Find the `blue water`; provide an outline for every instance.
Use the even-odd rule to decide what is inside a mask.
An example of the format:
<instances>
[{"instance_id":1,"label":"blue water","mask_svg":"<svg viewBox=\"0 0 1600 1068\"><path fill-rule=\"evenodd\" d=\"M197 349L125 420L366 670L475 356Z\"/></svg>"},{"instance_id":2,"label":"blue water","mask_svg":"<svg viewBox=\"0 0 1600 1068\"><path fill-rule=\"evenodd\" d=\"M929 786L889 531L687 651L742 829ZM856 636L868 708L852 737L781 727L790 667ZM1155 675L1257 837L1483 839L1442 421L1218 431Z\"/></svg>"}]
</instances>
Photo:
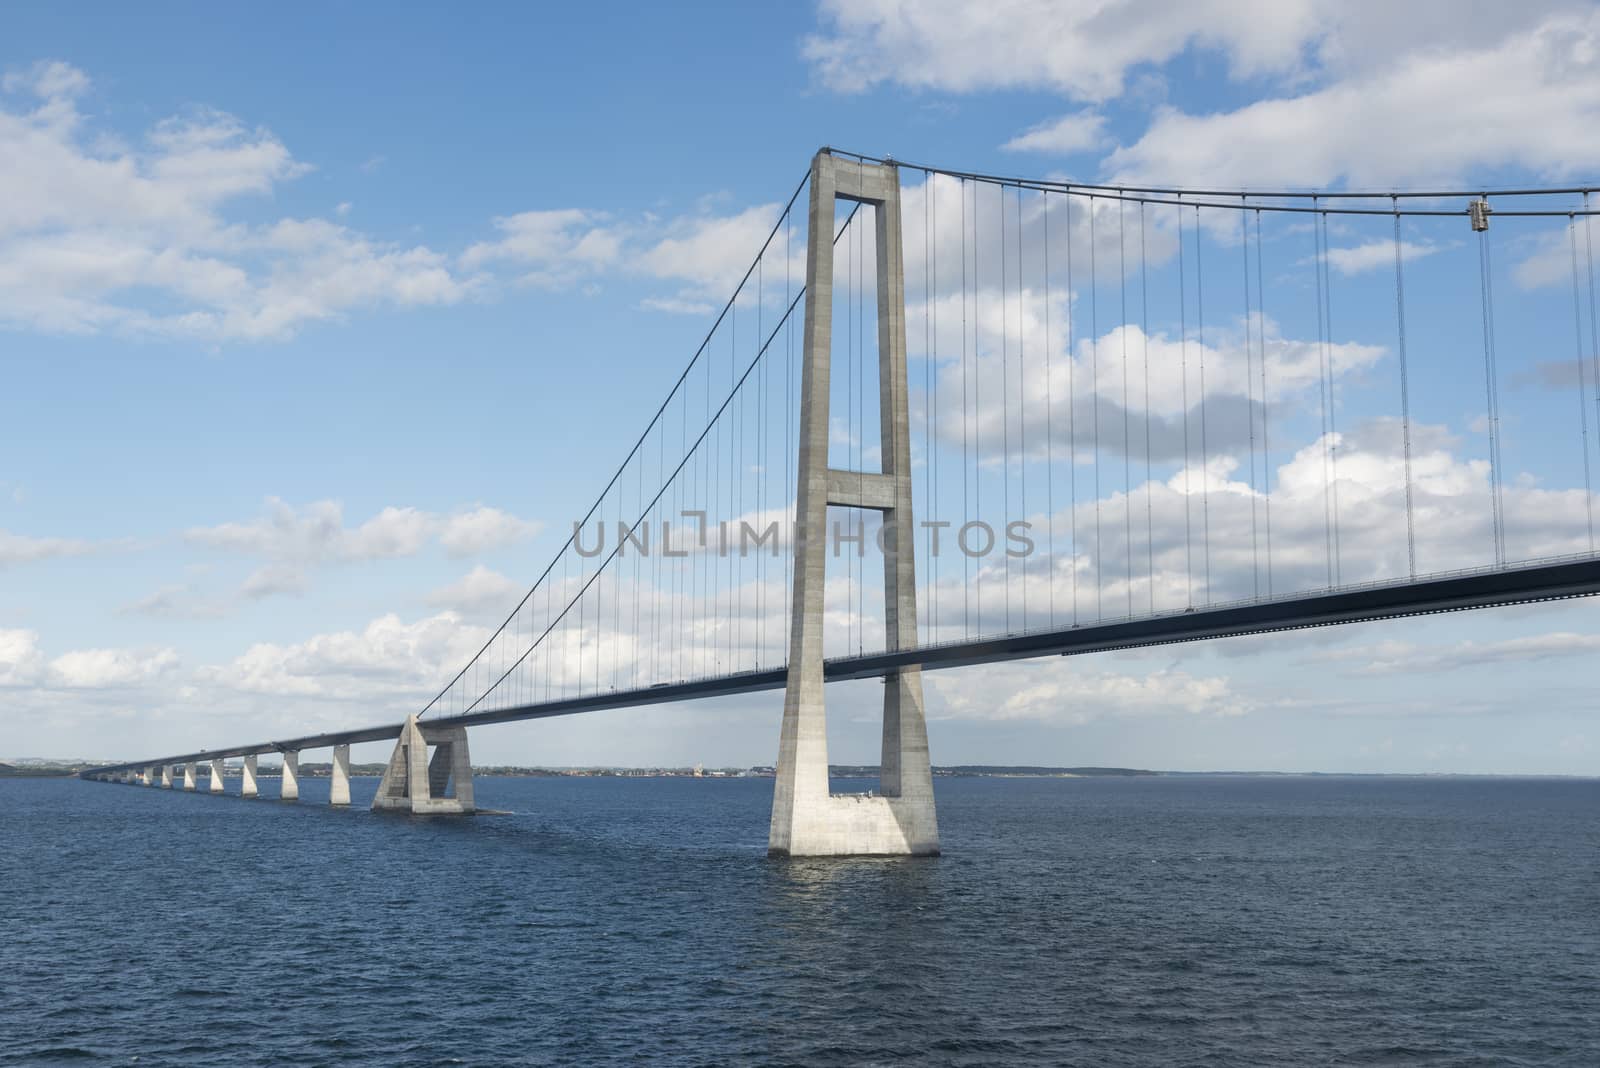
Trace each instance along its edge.
<instances>
[{"instance_id":1,"label":"blue water","mask_svg":"<svg viewBox=\"0 0 1600 1068\"><path fill-rule=\"evenodd\" d=\"M363 1065L646 1063L1229 1065L1289 1064L1600 1065L1600 782L1162 777L1132 780L939 780L942 859L775 862L764 855L771 780L480 779L479 802L514 814L463 819L380 816L364 811L377 781L356 780L356 808L328 809L326 780L305 780L299 805L63 780L0 781L0 1064Z\"/></svg>"}]
</instances>

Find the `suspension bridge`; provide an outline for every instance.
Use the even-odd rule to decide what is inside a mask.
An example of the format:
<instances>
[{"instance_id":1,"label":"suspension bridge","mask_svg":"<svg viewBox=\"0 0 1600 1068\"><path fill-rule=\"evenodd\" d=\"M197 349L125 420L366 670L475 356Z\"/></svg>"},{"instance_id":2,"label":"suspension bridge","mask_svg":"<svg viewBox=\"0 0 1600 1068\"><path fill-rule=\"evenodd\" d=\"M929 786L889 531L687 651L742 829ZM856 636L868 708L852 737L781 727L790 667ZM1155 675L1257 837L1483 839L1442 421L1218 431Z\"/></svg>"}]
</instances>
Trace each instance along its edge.
<instances>
[{"instance_id":1,"label":"suspension bridge","mask_svg":"<svg viewBox=\"0 0 1600 1068\"><path fill-rule=\"evenodd\" d=\"M1381 192L1205 190L1047 181L975 173L822 149L720 313L624 459L526 595L433 699L398 723L184 753L84 771L84 778L196 789L199 771L222 793L225 760L243 758L242 795L257 796L257 757L281 754L283 799L297 798L300 753L332 748L331 802L349 804L349 745L396 741L373 806L423 814L474 811L469 727L781 689L784 699L769 844L774 855L933 854L940 851L921 681L923 671L1586 596L1600 591L1590 421L1600 430L1600 357L1590 187ZM870 677L884 680L880 789L871 795L829 793L824 683Z\"/></svg>"}]
</instances>

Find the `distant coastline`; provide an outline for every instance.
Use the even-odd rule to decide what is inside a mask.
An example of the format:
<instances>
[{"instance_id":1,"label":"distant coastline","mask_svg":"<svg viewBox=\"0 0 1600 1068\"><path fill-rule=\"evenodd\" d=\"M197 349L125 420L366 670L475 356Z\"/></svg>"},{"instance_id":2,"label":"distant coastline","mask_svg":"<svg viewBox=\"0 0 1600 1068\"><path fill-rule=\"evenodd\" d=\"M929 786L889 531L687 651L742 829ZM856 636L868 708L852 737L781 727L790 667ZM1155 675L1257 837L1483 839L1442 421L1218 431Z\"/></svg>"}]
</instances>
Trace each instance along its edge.
<instances>
[{"instance_id":1,"label":"distant coastline","mask_svg":"<svg viewBox=\"0 0 1600 1068\"><path fill-rule=\"evenodd\" d=\"M1298 772L1250 770L1179 771L1095 766L1051 766L962 764L932 767L935 778L1107 778L1262 777L1530 779L1588 779L1597 777L1561 774L1513 774L1449 772ZM487 765L473 768L475 777L618 778L771 778L775 774L773 766L707 768L703 767L624 767L620 766L544 767L509 765ZM88 768L123 763L119 760L68 760L29 758L0 762L0 778L69 778ZM874 765L830 765L830 776L844 779L876 779L879 769ZM301 777L326 778L332 774L330 763L301 763ZM352 764L351 775L358 777L379 777L386 767L383 763ZM281 776L280 766L262 764L257 777L270 778ZM229 779L241 775L239 764L229 763L223 774Z\"/></svg>"}]
</instances>

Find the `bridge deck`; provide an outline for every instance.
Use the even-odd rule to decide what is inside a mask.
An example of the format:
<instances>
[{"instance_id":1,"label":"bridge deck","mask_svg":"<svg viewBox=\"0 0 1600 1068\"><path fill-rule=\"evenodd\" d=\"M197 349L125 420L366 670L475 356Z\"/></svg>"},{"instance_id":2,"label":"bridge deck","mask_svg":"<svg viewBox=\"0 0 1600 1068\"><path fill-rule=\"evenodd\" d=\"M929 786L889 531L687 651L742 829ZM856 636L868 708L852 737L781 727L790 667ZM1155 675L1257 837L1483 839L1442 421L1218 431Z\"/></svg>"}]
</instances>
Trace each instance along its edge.
<instances>
[{"instance_id":1,"label":"bridge deck","mask_svg":"<svg viewBox=\"0 0 1600 1068\"><path fill-rule=\"evenodd\" d=\"M1142 617L932 645L828 660L823 668L827 682L882 677L912 666L928 670L1053 655L1073 655L1138 647L1580 597L1600 594L1600 559L1587 557L1488 570L1450 574L1323 592L1213 606ZM640 706L777 689L784 687L788 669L779 667L629 690L619 690L426 720L424 727L465 727L553 717L611 708ZM334 745L395 739L402 731L399 723L189 753L90 769L84 775L123 771L157 765L329 747Z\"/></svg>"}]
</instances>

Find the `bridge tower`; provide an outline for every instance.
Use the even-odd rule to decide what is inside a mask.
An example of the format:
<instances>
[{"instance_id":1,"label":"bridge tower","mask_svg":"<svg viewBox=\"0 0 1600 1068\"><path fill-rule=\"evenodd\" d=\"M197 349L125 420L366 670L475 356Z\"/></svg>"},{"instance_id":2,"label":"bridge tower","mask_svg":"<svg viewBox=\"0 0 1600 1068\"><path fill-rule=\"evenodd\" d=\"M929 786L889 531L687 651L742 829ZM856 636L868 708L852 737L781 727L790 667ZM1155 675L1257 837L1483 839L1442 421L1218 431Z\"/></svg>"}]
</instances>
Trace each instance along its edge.
<instances>
[{"instance_id":1,"label":"bridge tower","mask_svg":"<svg viewBox=\"0 0 1600 1068\"><path fill-rule=\"evenodd\" d=\"M919 667L905 668L885 678L880 789L878 795L831 795L829 791L824 684L823 612L828 544L826 526L828 505L880 511L883 515L886 642L890 651L916 645L917 635L903 251L898 167L836 157L825 148L813 158L810 187L791 643L769 843L771 855L937 855L939 844ZM828 467L829 445L835 204L841 199L875 207L881 448L881 472L842 471Z\"/></svg>"}]
</instances>

